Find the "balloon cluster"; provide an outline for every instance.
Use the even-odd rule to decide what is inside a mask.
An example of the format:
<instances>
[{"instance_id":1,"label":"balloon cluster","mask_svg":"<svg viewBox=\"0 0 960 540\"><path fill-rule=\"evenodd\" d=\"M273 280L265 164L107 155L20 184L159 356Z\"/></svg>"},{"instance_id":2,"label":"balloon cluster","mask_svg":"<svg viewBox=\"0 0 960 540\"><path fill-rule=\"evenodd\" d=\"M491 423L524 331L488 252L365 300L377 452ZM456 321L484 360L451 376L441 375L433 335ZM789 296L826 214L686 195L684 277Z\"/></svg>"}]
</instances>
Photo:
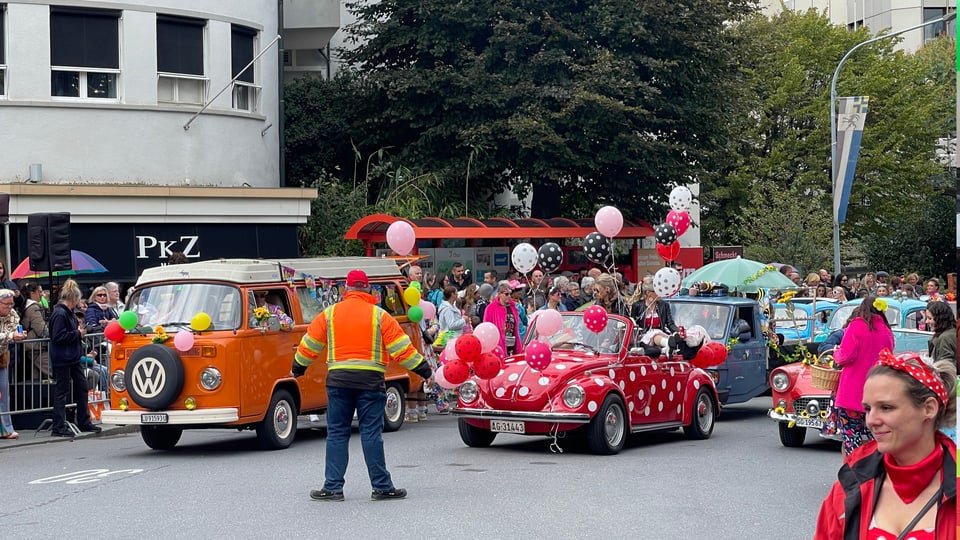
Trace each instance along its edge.
<instances>
[{"instance_id":1,"label":"balloon cluster","mask_svg":"<svg viewBox=\"0 0 960 540\"><path fill-rule=\"evenodd\" d=\"M688 210L692 200L692 192L684 186L677 186L670 192L669 199L671 210L667 215L665 222L656 226L654 230L654 236L657 243L656 248L659 255L667 263L677 259L681 248L679 239L689 228L691 221ZM657 271L653 279L654 290L660 297L668 297L677 293L680 287L681 277L678 271L668 266Z\"/></svg>"},{"instance_id":2,"label":"balloon cluster","mask_svg":"<svg viewBox=\"0 0 960 540\"><path fill-rule=\"evenodd\" d=\"M621 212L613 206L604 206L597 211L594 220L597 231L589 233L584 239L583 247L585 255L591 262L603 266L612 266L612 251L609 239L613 238L621 232L623 225L623 217Z\"/></svg>"},{"instance_id":3,"label":"balloon cluster","mask_svg":"<svg viewBox=\"0 0 960 540\"><path fill-rule=\"evenodd\" d=\"M434 373L434 379L439 386L446 389L452 389L467 380L472 372L480 379L489 379L494 377L501 371L505 354L503 350L499 345L500 333L494 324L487 322L479 324L474 330L472 334L466 334L449 340L439 357L439 367Z\"/></svg>"}]
</instances>

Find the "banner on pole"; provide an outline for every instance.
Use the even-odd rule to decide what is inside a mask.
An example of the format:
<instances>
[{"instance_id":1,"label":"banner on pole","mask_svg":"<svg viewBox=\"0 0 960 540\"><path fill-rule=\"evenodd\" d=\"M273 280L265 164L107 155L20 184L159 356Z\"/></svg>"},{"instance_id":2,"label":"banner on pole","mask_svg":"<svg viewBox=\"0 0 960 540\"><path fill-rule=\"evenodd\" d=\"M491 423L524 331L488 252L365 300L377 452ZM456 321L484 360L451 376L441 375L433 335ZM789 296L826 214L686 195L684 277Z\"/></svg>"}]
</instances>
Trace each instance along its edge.
<instances>
[{"instance_id":1,"label":"banner on pole","mask_svg":"<svg viewBox=\"0 0 960 540\"><path fill-rule=\"evenodd\" d=\"M860 148L863 130L868 110L869 102L869 96L839 97L839 111L837 119L837 160L833 174L836 180L833 196L833 202L834 220L840 224L844 223Z\"/></svg>"}]
</instances>

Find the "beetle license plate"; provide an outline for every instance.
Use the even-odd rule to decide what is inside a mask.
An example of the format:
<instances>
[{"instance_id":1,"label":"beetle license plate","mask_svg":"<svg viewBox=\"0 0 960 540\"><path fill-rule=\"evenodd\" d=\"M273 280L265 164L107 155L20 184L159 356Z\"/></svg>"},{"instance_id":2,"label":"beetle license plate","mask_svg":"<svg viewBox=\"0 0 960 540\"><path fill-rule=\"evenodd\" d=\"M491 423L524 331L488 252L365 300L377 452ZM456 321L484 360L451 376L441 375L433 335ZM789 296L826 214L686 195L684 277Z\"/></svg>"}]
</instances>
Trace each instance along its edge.
<instances>
[{"instance_id":1,"label":"beetle license plate","mask_svg":"<svg viewBox=\"0 0 960 540\"><path fill-rule=\"evenodd\" d=\"M514 433L525 434L525 426L524 422L516 421L510 421L490 420L490 430L493 432Z\"/></svg>"},{"instance_id":2,"label":"beetle license plate","mask_svg":"<svg viewBox=\"0 0 960 540\"><path fill-rule=\"evenodd\" d=\"M141 414L141 424L164 424L168 423L168 415L165 413L158 413L154 414Z\"/></svg>"},{"instance_id":3,"label":"beetle license plate","mask_svg":"<svg viewBox=\"0 0 960 540\"><path fill-rule=\"evenodd\" d=\"M809 418L799 417L795 419L796 426L801 427L820 429L823 427L823 420L818 418Z\"/></svg>"}]
</instances>

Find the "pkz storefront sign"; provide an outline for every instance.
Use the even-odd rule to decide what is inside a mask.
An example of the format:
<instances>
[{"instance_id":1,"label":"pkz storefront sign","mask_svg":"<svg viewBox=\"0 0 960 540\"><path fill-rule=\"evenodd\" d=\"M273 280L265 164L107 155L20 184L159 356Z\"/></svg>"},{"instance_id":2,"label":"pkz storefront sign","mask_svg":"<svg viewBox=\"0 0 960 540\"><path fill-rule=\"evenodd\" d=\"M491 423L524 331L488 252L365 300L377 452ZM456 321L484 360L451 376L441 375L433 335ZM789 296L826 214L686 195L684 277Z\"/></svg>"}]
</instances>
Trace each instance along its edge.
<instances>
[{"instance_id":1,"label":"pkz storefront sign","mask_svg":"<svg viewBox=\"0 0 960 540\"><path fill-rule=\"evenodd\" d=\"M166 260L173 252L181 252L188 258L200 258L201 255L198 242L200 237L197 235L183 235L174 240L161 239L155 236L145 235L136 235L137 249L137 259L145 259L149 258Z\"/></svg>"},{"instance_id":2,"label":"pkz storefront sign","mask_svg":"<svg viewBox=\"0 0 960 540\"><path fill-rule=\"evenodd\" d=\"M715 261L734 259L743 256L743 245L739 246L714 246L712 251L713 255L712 259Z\"/></svg>"}]
</instances>

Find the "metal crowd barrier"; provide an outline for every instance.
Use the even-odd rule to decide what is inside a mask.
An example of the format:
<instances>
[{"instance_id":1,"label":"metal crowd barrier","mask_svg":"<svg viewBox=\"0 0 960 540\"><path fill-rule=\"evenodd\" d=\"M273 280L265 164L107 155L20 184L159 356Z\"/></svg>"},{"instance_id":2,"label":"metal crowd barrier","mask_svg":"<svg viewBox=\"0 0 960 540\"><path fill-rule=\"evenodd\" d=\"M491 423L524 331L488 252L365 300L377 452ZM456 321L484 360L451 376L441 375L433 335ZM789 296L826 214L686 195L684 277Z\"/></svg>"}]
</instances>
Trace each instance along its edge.
<instances>
[{"instance_id":1,"label":"metal crowd barrier","mask_svg":"<svg viewBox=\"0 0 960 540\"><path fill-rule=\"evenodd\" d=\"M44 420L48 420L53 410L54 388L49 352L50 338L24 340L11 348L11 359L9 369L10 382L9 386L10 410L11 418L16 429L34 429L44 426ZM105 339L102 333L87 335L84 340L84 352L97 351L96 361L101 367L86 368L88 384L96 383L96 388L88 390L88 407L93 421L99 421L101 411L109 405L109 341ZM75 409L76 401L72 397L66 409ZM101 368L106 375L100 377Z\"/></svg>"}]
</instances>

